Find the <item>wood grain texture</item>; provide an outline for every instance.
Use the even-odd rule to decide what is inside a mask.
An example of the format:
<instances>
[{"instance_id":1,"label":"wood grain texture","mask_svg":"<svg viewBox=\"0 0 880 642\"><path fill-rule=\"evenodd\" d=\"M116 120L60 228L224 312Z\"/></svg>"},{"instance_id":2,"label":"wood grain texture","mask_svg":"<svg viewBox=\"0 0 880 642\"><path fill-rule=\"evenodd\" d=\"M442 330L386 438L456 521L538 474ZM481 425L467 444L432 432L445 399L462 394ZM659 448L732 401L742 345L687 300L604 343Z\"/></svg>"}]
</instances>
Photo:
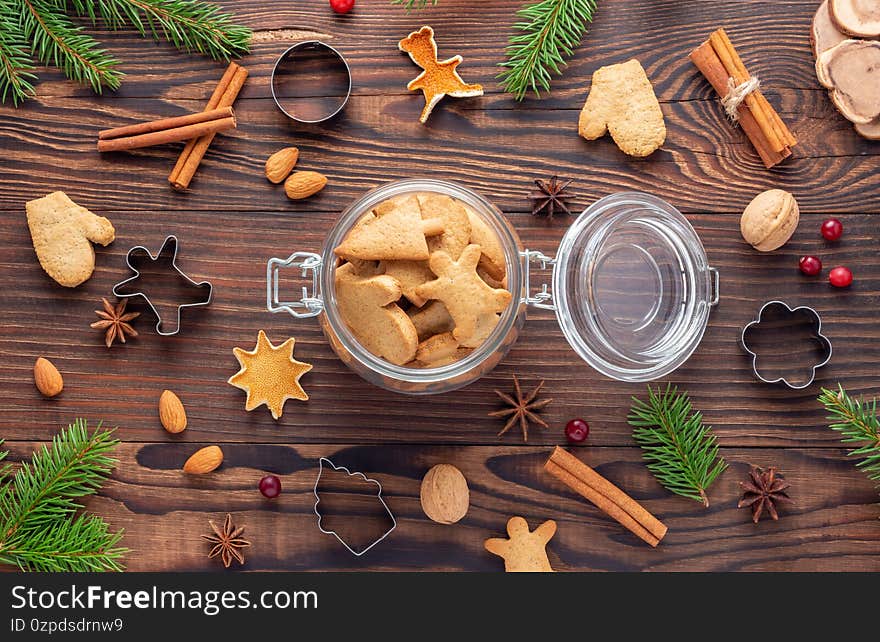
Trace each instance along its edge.
<instances>
[{"instance_id":1,"label":"wood grain texture","mask_svg":"<svg viewBox=\"0 0 880 642\"><path fill-rule=\"evenodd\" d=\"M125 529L131 570L201 570L209 568L199 534L226 510L232 510L254 540L247 569L497 570L502 563L481 549L484 538L501 535L508 516L522 513L532 524L556 518L561 528L550 546L552 564L560 570L880 570L880 524L876 492L846 457L815 399L819 388L842 382L852 393L878 397L880 273L880 143L864 141L837 113L815 79L807 34L815 0L711 2L602 0L591 32L548 98L515 103L493 81L519 2L446 0L420 14L373 2L340 19L321 3L269 4L246 0L223 2L258 32L254 52L243 61L252 73L235 107L240 129L216 139L187 194L171 192L166 179L180 146L101 156L92 149L99 129L202 109L224 66L119 32L101 35L128 75L119 93L97 97L45 70L36 98L20 109L0 108L0 344L3 403L0 432L17 459L78 416L119 427L121 463L113 479L89 506ZM608 381L576 358L550 312L531 312L520 339L497 370L456 394L416 400L376 389L355 376L335 357L315 321L265 313L265 261L298 250L318 251L338 215L354 198L388 180L425 175L455 180L484 194L505 211L527 247L553 254L570 221L533 219L527 212L531 180L555 173L576 177L576 211L607 194L634 188L660 195L688 215L721 277L721 298L697 353L666 381L685 388L716 432L732 467L712 489L709 511L660 489L642 464L625 419L631 396L645 394L645 386ZM181 239L180 266L193 278L215 284L212 306L184 311L181 334L159 338L151 312L137 302L139 338L108 351L89 323L114 284L129 276L123 257L130 246L143 244L155 251L172 232ZM801 141L790 160L766 172L743 135L724 121L715 96L686 58L687 51L723 24L749 67L762 78L768 97ZM595 68L636 56L642 61L659 94L669 133L665 146L648 160L626 159L609 139L587 142L576 136L576 121ZM771 297L817 308L835 351L831 362L807 390L793 391L756 382L737 340L741 329ZM294 126L275 109L267 82L274 58L298 37L321 37L344 51L352 66L356 90L342 117L325 125ZM357 561L315 527L311 491L320 455L380 478L401 525L388 541ZM24 202L56 189L114 222L118 240L97 252L97 271L77 289L60 288L43 273L34 257L24 215ZM568 418L584 416L592 425L589 445L578 453L668 524L671 533L655 552L546 476L540 468ZM277 423L264 408L244 413L244 393L224 383L238 368L232 347L252 348L260 328L276 342L295 335L297 358L315 365L302 381L311 401L290 403ZM396 48L397 40L422 24L434 26L442 55L463 54L462 76L487 87L486 97L442 102L425 128L416 122L423 98L404 89L417 70ZM776 253L757 254L739 236L739 213L756 192L772 187L790 189L801 203L802 221L792 241ZM459 465L471 483L472 510L462 524L444 528L423 518L418 505L418 482L430 466L441 461ZM748 463L779 466L791 480L797 506L778 522L754 526L734 504ZM550 430L531 430L528 446L514 433L497 438L501 423L485 415L499 407L492 389L508 389L514 372L528 385L545 378ZM299 167L327 173L331 183L318 197L294 204L262 175L269 154L292 143L301 149ZM796 272L802 254L818 254L827 268L846 264L856 273L853 287L841 291ZM188 454L207 443L221 444L228 458L219 473L194 480L177 471ZM63 395L47 402L33 388L31 367L40 354L51 358L66 378ZM164 388L175 390L186 406L190 427L169 437L158 423L157 402ZM281 475L286 489L279 502L264 502L255 486L265 470ZM819 223L834 212L847 229L841 242L828 244L818 234Z\"/></svg>"},{"instance_id":2,"label":"wood grain texture","mask_svg":"<svg viewBox=\"0 0 880 642\"><path fill-rule=\"evenodd\" d=\"M230 511L253 545L245 551L248 570L501 570L504 562L483 550L484 539L503 535L508 517L523 515L533 528L548 518L558 521L559 531L549 545L551 563L556 570L699 571L767 570L880 571L880 528L872 486L837 449L721 449L730 466L709 491L710 507L671 495L657 485L633 448L577 448L574 452L612 482L620 486L668 526L668 534L654 550L542 469L551 448L513 447L366 446L362 445L318 446L253 444L224 446L224 466L208 476L182 474L180 466L196 445L160 443L126 444L118 449L119 465L112 479L87 507L106 516L115 528L126 529L124 544L134 550L128 557L128 569L182 571L223 570L217 560L207 560L207 546L198 535L208 532L208 519L220 520ZM362 558L354 558L333 536L322 534L316 526L314 486L320 456L381 481L384 497L399 524L387 539ZM432 465L453 460L470 484L470 508L463 521L451 526L437 524L424 517L419 502L420 479ZM782 510L778 523L768 519L754 525L748 509L736 509L740 480L745 479L749 464L778 466L792 485L793 508ZM334 487L352 494L333 505L335 522L355 530L372 511L359 485ZM281 478L284 493L275 501L264 500L256 490L257 479L270 472ZM27 454L30 443L15 443L14 456Z\"/></svg>"}]
</instances>

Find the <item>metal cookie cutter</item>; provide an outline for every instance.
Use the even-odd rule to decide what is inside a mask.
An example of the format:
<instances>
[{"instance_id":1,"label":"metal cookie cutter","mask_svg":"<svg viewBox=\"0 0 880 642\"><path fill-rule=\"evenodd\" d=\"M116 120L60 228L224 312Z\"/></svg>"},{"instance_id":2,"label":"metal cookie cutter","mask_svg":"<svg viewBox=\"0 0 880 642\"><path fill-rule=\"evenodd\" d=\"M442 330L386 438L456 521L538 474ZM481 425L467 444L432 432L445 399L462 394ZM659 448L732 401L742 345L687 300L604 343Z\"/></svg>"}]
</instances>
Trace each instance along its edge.
<instances>
[{"instance_id":1,"label":"metal cookie cutter","mask_svg":"<svg viewBox=\"0 0 880 642\"><path fill-rule=\"evenodd\" d=\"M323 42L315 40L296 43L279 56L273 67L270 80L270 87L273 100L278 108L292 120L303 123L317 123L325 121L337 115L345 107L351 94L352 84L351 70L346 59L339 51ZM309 118L293 114L281 104L278 96L277 81L279 67L286 63L293 63L297 56L315 52L323 52L329 54L338 68L337 71L343 71L347 79L347 90L334 109L328 111L319 117ZM330 74L324 74L325 77Z\"/></svg>"},{"instance_id":2,"label":"metal cookie cutter","mask_svg":"<svg viewBox=\"0 0 880 642\"><path fill-rule=\"evenodd\" d=\"M742 331L740 341L743 348L751 357L752 370L757 379L766 383L782 383L792 389L803 389L812 384L815 378L816 370L829 362L832 355L832 346L830 341L822 332L821 318L813 308L807 306L791 307L783 301L773 300L765 303L760 309L756 318L745 326ZM747 335L751 329L761 324L766 311L773 308L779 308L791 315L803 314L808 317L812 326L812 337L820 346L820 359L810 367L810 376L805 383L795 384L782 377L770 379L762 375L758 365L758 354L750 348Z\"/></svg>"},{"instance_id":3,"label":"metal cookie cutter","mask_svg":"<svg viewBox=\"0 0 880 642\"><path fill-rule=\"evenodd\" d=\"M322 456L319 460L319 472L314 485L314 493L316 500L314 507L314 511L317 517L317 524L320 531L325 534L332 535L351 553L357 557L361 556L383 540L396 528L397 524L395 517L382 497L382 486L377 480L370 478L359 472L351 472L348 468L335 466L331 460ZM361 550L354 550L336 531L325 529L322 525L322 515L318 507L321 500L318 491L318 487L326 462L333 471L341 471L350 476L358 477L377 486L377 497L390 518L391 526L378 538Z\"/></svg>"},{"instance_id":4,"label":"metal cookie cutter","mask_svg":"<svg viewBox=\"0 0 880 642\"><path fill-rule=\"evenodd\" d=\"M136 246L131 248L126 255L126 264L135 275L114 285L112 291L115 296L122 298L142 297L157 318L156 331L159 335L166 336L176 335L180 329L181 310L184 308L206 306L212 301L213 287L209 281L195 282L177 266L176 262L179 246L179 242L176 236L170 234L164 241L158 252L154 257L145 246ZM177 306L177 322L173 331L162 331L163 320L158 310L148 296L142 291L121 294L120 289L129 284L138 280L142 275L135 265L138 261L133 261L133 257L138 254L146 254L150 261L156 262L167 253L171 253L171 266L185 280L195 287L200 288L207 288L207 295L204 300L193 303L188 303Z\"/></svg>"}]
</instances>

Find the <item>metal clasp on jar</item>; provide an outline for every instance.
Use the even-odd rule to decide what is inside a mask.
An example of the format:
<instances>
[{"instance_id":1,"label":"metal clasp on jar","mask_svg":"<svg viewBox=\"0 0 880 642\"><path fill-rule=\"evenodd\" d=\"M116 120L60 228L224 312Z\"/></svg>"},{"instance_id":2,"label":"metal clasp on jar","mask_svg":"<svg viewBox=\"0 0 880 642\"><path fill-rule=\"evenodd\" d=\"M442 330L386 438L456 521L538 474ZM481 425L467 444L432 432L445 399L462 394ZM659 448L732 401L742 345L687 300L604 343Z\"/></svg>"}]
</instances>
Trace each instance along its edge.
<instances>
[{"instance_id":1,"label":"metal clasp on jar","mask_svg":"<svg viewBox=\"0 0 880 642\"><path fill-rule=\"evenodd\" d=\"M548 266L552 270L556 263L556 257L549 257L538 251L532 251L527 249L519 253L523 261L523 289L524 295L521 300L521 302L539 309L556 310L556 306L553 302L553 296L547 283L542 283L540 290L532 294L531 283L531 263L540 263L540 270L547 270Z\"/></svg>"},{"instance_id":2,"label":"metal clasp on jar","mask_svg":"<svg viewBox=\"0 0 880 642\"><path fill-rule=\"evenodd\" d=\"M285 311L298 318L307 318L319 315L323 310L324 305L321 293L318 270L323 262L320 255L309 252L295 252L286 259L271 257L267 263L266 279L267 283L267 296L266 303L268 312L275 313ZM281 301L279 297L279 272L281 268L300 268L303 279L311 275L311 293L307 285L302 287L302 298L297 301Z\"/></svg>"}]
</instances>

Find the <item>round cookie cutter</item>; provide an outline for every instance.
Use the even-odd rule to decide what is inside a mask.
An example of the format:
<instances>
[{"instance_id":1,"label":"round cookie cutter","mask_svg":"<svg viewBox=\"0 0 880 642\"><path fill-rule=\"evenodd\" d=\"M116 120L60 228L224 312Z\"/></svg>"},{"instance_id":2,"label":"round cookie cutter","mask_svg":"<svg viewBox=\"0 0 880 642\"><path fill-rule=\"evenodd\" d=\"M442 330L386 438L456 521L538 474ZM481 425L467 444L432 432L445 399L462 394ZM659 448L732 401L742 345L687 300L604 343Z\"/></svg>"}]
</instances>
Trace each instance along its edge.
<instances>
[{"instance_id":1,"label":"round cookie cutter","mask_svg":"<svg viewBox=\"0 0 880 642\"><path fill-rule=\"evenodd\" d=\"M294 44L279 56L273 67L270 80L270 87L273 100L278 108L291 119L298 122L310 124L323 122L332 118L341 112L348 102L352 87L352 79L350 67L346 59L339 51L323 42L315 39ZM276 89L279 68L289 64L294 64L296 57L317 52L329 53L329 58L335 61L335 66L327 71L343 72L347 80L347 89L334 109L330 110L316 118L306 118L296 115L283 106ZM331 74L327 73L323 76L328 79Z\"/></svg>"}]
</instances>

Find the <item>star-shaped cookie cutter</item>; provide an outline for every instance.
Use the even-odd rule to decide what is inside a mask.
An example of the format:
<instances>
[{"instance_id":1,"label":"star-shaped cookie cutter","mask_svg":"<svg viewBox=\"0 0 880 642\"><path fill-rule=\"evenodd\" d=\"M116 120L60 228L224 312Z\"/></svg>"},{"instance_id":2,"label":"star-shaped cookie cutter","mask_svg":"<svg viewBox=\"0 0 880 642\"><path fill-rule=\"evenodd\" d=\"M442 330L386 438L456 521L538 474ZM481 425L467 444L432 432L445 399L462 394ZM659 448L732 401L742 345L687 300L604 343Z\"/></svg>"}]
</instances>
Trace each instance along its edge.
<instances>
[{"instance_id":1,"label":"star-shaped cookie cutter","mask_svg":"<svg viewBox=\"0 0 880 642\"><path fill-rule=\"evenodd\" d=\"M382 497L382 486L380 482L365 475L360 472L351 472L347 467L337 466L328 458L322 456L319 460L319 470L313 490L316 500L314 507L314 511L317 517L317 524L320 531L325 534L332 535L351 553L358 558L385 539L396 528L397 524L395 517ZM363 549L357 551L353 548L334 530L327 530L322 525L323 516L317 507L321 501L318 488L324 468L326 462L334 472L343 472L352 477L358 477L377 486L377 497L390 518L391 526L379 537Z\"/></svg>"},{"instance_id":2,"label":"star-shaped cookie cutter","mask_svg":"<svg viewBox=\"0 0 880 642\"><path fill-rule=\"evenodd\" d=\"M144 246L133 246L126 255L126 263L134 275L114 285L112 291L115 296L122 298L142 297L157 318L156 331L160 336L169 336L176 335L180 330L181 312L182 308L198 307L210 304L213 296L213 285L207 281L197 282L193 280L178 267L176 263L179 246L178 237L169 234L164 241L161 247L155 256ZM187 303L177 306L177 321L174 331L162 331L163 320L158 310L149 297L142 291L127 293L120 293L120 289L126 285L140 278L141 274L134 264L132 259L135 254L146 254L150 261L155 262L169 251L171 252L171 265L177 273L192 285L200 289L207 287L207 295L205 300L192 303Z\"/></svg>"},{"instance_id":3,"label":"star-shaped cookie cutter","mask_svg":"<svg viewBox=\"0 0 880 642\"><path fill-rule=\"evenodd\" d=\"M783 301L772 300L765 303L760 309L756 318L743 328L740 338L741 347L751 356L751 366L753 373L760 381L771 384L782 383L792 389L802 389L811 385L815 379L817 369L824 366L830 361L832 354L832 346L830 341L822 332L822 325L820 317L816 310L808 306L800 306L793 308ZM773 379L768 379L762 375L758 366L758 354L749 347L747 336L750 329L761 324L765 311L772 307L783 307L791 316L802 312L809 318L813 328L812 336L820 344L822 358L816 363L811 366L809 379L804 383L800 384L793 384L783 376Z\"/></svg>"}]
</instances>

